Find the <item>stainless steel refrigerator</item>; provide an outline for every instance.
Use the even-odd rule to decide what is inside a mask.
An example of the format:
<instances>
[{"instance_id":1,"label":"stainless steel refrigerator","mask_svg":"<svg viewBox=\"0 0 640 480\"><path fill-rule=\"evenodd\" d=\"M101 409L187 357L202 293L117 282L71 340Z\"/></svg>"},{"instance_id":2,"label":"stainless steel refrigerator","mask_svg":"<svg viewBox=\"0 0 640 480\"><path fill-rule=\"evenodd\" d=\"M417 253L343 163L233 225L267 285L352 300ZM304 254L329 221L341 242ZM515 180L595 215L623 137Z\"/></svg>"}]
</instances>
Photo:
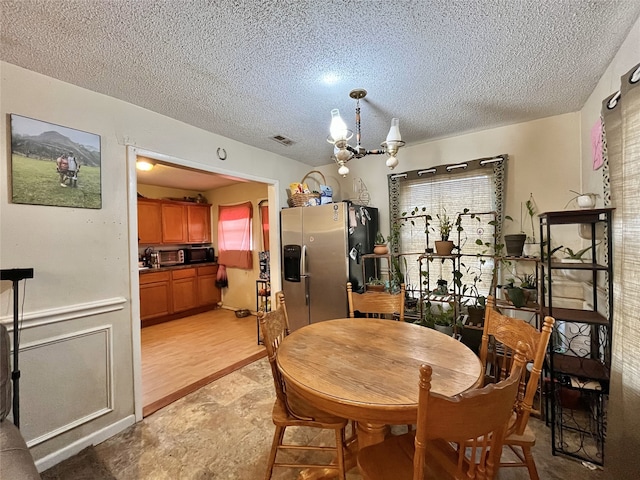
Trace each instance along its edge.
<instances>
[{"instance_id":1,"label":"stainless steel refrigerator","mask_svg":"<svg viewBox=\"0 0 640 480\"><path fill-rule=\"evenodd\" d=\"M351 281L356 292L364 287L365 280L374 274L375 265L370 261L365 262L367 269L363 272L360 255L372 253L376 234L378 230L378 208L356 205L350 202L340 202L311 207L294 207L281 210L281 231L283 288L291 331L312 323L349 316L346 289L346 282Z\"/></svg>"}]
</instances>

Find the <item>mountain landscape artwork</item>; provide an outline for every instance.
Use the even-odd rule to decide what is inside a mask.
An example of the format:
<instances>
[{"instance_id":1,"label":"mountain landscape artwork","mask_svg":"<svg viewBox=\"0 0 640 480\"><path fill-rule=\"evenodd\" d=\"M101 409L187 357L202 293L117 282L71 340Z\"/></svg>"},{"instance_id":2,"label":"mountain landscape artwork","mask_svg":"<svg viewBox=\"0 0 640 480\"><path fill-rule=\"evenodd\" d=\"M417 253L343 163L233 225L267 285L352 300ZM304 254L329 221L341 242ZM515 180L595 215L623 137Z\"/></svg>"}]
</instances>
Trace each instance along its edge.
<instances>
[{"instance_id":1,"label":"mountain landscape artwork","mask_svg":"<svg viewBox=\"0 0 640 480\"><path fill-rule=\"evenodd\" d=\"M11 157L12 203L68 207L100 209L102 205L101 196L101 149L100 136L90 133L18 115L11 113Z\"/></svg>"}]
</instances>

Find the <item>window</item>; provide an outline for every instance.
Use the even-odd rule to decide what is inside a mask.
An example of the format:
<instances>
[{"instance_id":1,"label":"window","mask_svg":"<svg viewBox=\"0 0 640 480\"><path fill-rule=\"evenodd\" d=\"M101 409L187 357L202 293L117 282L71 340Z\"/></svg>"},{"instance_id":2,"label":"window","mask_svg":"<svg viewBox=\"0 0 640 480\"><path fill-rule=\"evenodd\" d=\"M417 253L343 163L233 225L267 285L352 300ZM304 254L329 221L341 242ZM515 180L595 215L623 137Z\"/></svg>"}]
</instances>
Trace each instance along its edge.
<instances>
[{"instance_id":1,"label":"window","mask_svg":"<svg viewBox=\"0 0 640 480\"><path fill-rule=\"evenodd\" d=\"M399 240L399 251L394 253L402 253L406 263L402 262L405 270L405 281L408 290L419 290L421 281L418 257L425 252L425 248L434 246L434 240L440 240L439 232L430 229L426 232L424 217L411 222L401 220L405 211L407 216L416 207L426 209L417 213L432 216L430 223L432 228L437 226L436 214L446 213L454 223L458 214L466 209L471 213L482 213L481 221L463 215L461 224L464 229L459 238L455 227L450 237L465 255L461 261L464 265L461 269L463 285L472 285L474 275L481 273L481 280L478 286L480 294L487 295L490 289L493 269L493 259L485 258L481 261L476 254L486 251L485 247L476 244L476 238L488 243L493 242L494 228L487 223L496 219L500 228L503 208L504 161L491 158L466 162L459 167L446 165L389 176L390 220L401 224ZM449 288L453 283L452 262L433 261L429 266L430 279L429 285L433 290L438 279L447 280Z\"/></svg>"},{"instance_id":2,"label":"window","mask_svg":"<svg viewBox=\"0 0 640 480\"><path fill-rule=\"evenodd\" d=\"M230 206L219 206L218 229L218 262L227 267L232 267L244 269L253 269L251 245L252 247L252 218L253 208L251 202L247 202L241 204Z\"/></svg>"}]
</instances>

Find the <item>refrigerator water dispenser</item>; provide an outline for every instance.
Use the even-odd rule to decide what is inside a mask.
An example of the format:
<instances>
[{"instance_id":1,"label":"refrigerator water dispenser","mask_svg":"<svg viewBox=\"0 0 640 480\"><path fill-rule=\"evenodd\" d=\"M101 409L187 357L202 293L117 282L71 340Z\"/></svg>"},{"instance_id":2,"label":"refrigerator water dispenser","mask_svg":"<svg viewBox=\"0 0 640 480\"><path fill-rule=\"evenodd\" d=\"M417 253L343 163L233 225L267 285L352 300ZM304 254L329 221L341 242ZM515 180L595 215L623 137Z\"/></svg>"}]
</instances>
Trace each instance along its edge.
<instances>
[{"instance_id":1,"label":"refrigerator water dispenser","mask_svg":"<svg viewBox=\"0 0 640 480\"><path fill-rule=\"evenodd\" d=\"M283 245L283 252L284 276L284 281L297 282L301 282L301 263L302 249L300 245Z\"/></svg>"}]
</instances>

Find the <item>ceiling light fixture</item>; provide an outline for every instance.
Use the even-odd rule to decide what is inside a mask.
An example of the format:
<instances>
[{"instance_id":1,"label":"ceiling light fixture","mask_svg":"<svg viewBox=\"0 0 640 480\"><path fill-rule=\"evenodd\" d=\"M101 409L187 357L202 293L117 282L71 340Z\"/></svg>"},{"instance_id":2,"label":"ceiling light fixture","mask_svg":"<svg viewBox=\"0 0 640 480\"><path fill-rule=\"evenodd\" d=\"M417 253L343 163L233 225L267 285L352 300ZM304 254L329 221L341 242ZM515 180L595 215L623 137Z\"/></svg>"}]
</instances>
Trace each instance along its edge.
<instances>
[{"instance_id":1,"label":"ceiling light fixture","mask_svg":"<svg viewBox=\"0 0 640 480\"><path fill-rule=\"evenodd\" d=\"M349 168L345 165L351 158L360 158L370 154L389 154L385 164L391 169L398 165L397 155L399 148L406 144L401 139L399 128L399 122L398 118L392 118L391 123L391 127L385 141L381 143L382 149L368 150L361 146L360 106L358 102L368 94L365 89L354 89L349 94L350 97L356 100L356 110L355 114L356 126L356 146L352 147L348 142L353 136L353 132L349 130L341 117L338 109L331 110L331 114L332 118L330 128L330 134L327 138L328 142L334 145L334 151L333 158L339 166L338 173L344 177L349 173Z\"/></svg>"},{"instance_id":2,"label":"ceiling light fixture","mask_svg":"<svg viewBox=\"0 0 640 480\"><path fill-rule=\"evenodd\" d=\"M145 171L150 171L154 167L155 163L150 160L146 159L140 159L136 161L136 167L138 170Z\"/></svg>"}]
</instances>

